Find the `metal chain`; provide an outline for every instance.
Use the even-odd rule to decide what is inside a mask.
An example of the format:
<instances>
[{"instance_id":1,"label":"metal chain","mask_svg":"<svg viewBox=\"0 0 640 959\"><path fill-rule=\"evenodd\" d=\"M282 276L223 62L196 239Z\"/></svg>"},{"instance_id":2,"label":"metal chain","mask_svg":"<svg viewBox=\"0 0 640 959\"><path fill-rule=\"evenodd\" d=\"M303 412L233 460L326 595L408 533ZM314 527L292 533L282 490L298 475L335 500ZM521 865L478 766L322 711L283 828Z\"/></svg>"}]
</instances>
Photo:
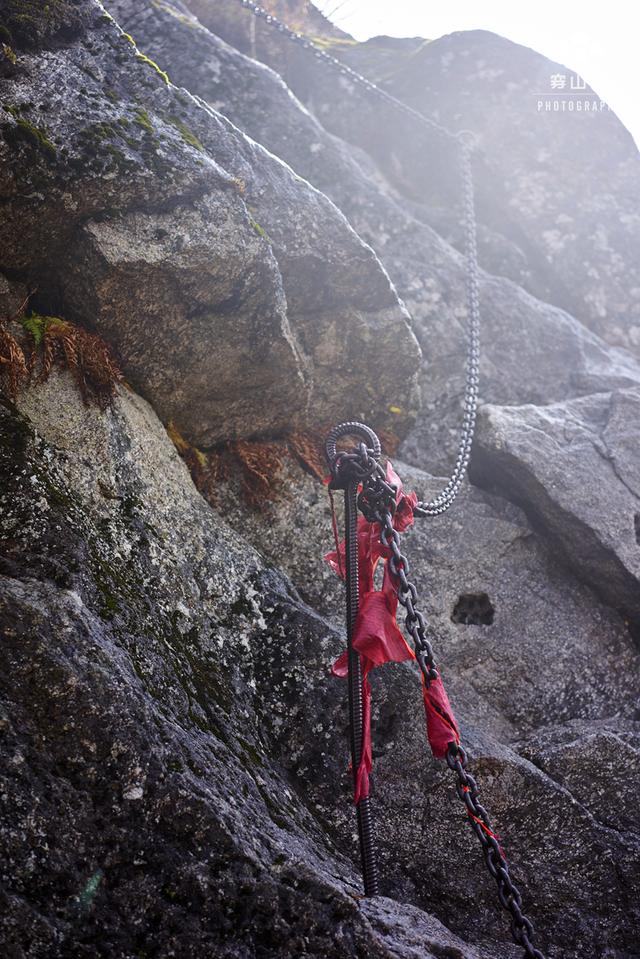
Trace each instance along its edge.
<instances>
[{"instance_id":1,"label":"metal chain","mask_svg":"<svg viewBox=\"0 0 640 959\"><path fill-rule=\"evenodd\" d=\"M451 506L462 484L471 452L478 401L480 312L472 154L476 146L475 134L465 130L455 133L396 98L336 58L320 49L303 35L290 29L253 0L238 0L244 7L364 89L394 106L403 113L460 144L464 211L467 313L467 353L464 410L458 453L453 472L445 488L431 501L418 503L414 510L415 516L440 515ZM397 584L398 600L406 611L405 626L414 643L416 658L427 688L438 675L432 647L426 635L426 620L417 606L417 589L408 578L409 564L401 550L399 533L393 528L393 511L395 507L395 490L388 484L374 451L361 442L357 453L338 453L332 465L334 480L340 475L342 483L355 480L363 485L358 497L358 506L369 521L379 523L381 544L391 549L389 568ZM512 914L511 935L529 959L544 959L543 955L532 943L534 932L533 924L523 912L520 892L511 879L506 859L493 832L487 812L479 801L477 781L466 769L468 755L460 743L451 742L446 759L447 764L457 775L456 793L465 805L470 823L482 846L487 868L497 883L500 903Z\"/></svg>"},{"instance_id":2,"label":"metal chain","mask_svg":"<svg viewBox=\"0 0 640 959\"><path fill-rule=\"evenodd\" d=\"M461 140L461 163L462 167L465 235L466 283L467 305L467 346L466 377L463 419L457 457L452 475L444 489L431 501L418 503L414 513L420 516L430 516L442 514L452 505L462 484L470 457L474 433L478 401L480 333L479 274L477 259L476 225L470 141Z\"/></svg>"},{"instance_id":3,"label":"metal chain","mask_svg":"<svg viewBox=\"0 0 640 959\"><path fill-rule=\"evenodd\" d=\"M392 95L338 59L318 47L304 35L293 30L252 0L239 0L241 5L285 36L314 55L316 59L334 68L367 92L390 104L413 120L427 126L449 140L459 144L463 197L463 218L465 230L466 289L467 303L467 349L465 395L463 405L463 418L454 470L444 489L433 500L418 503L414 513L419 516L432 516L442 514L452 505L463 482L472 447L478 401L480 326L479 291L479 274L477 261L476 224L472 167L472 155L477 146L476 134L468 130L453 132Z\"/></svg>"},{"instance_id":4,"label":"metal chain","mask_svg":"<svg viewBox=\"0 0 640 959\"><path fill-rule=\"evenodd\" d=\"M358 506L368 521L380 525L380 543L390 549L389 568L397 588L398 600L406 611L404 626L413 640L416 658L427 688L439 675L435 662L433 649L426 635L426 620L417 606L418 599L416 587L408 578L409 564L400 547L400 534L393 528L393 515L396 505L396 489L386 481L385 471L377 460L377 452L360 442L356 453L337 453L332 465L332 475L338 484L348 481L361 483L362 487L358 497ZM523 950L523 954L530 959L544 959L543 953L533 945L534 928L532 922L522 911L522 897L510 875L507 861L494 833L488 814L478 798L479 790L475 778L466 770L467 754L461 743L450 742L446 758L447 764L457 776L456 793L465 806L469 821L481 844L487 868L497 885L499 902L512 916L510 927L512 938ZM432 702L433 709L438 709L437 703Z\"/></svg>"}]
</instances>

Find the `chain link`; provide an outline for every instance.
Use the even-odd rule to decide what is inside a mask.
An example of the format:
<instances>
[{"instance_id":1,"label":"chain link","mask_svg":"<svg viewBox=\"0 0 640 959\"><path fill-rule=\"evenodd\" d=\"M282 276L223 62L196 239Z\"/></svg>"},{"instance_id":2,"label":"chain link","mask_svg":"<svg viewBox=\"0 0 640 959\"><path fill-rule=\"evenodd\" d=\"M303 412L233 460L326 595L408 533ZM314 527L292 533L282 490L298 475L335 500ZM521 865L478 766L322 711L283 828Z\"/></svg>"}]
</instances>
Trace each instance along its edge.
<instances>
[{"instance_id":1,"label":"chain link","mask_svg":"<svg viewBox=\"0 0 640 959\"><path fill-rule=\"evenodd\" d=\"M389 567L397 589L399 601L406 611L404 627L413 640L416 659L427 688L439 675L435 662L433 648L426 634L426 620L417 606L418 597L416 587L409 579L409 562L400 549L400 535L393 525L396 489L386 482L384 469L370 454L364 444L359 443L360 469L363 476L362 489L358 496L358 505L368 521L379 523L381 545L390 548ZM531 921L522 911L521 894L511 878L507 861L494 833L488 814L478 798L479 790L475 778L466 770L467 760L466 752L460 743L450 742L446 761L457 777L456 793L465 806L469 821L481 844L487 868L497 885L500 903L513 916L510 927L512 937L529 959L544 959L543 955L533 944L534 929ZM438 706L433 700L431 706L437 710Z\"/></svg>"},{"instance_id":2,"label":"chain link","mask_svg":"<svg viewBox=\"0 0 640 959\"><path fill-rule=\"evenodd\" d=\"M457 779L456 791L459 798L466 806L469 821L481 844L487 868L497 884L499 900L502 906L511 913L512 919L510 929L513 941L523 948L523 954L531 959L544 959L543 953L533 945L534 928L532 922L521 910L522 901L520 892L510 876L506 859L494 833L487 813L478 798L478 787L475 778L466 770L467 756L462 744L451 742L446 758L448 766L456 773Z\"/></svg>"},{"instance_id":3,"label":"chain link","mask_svg":"<svg viewBox=\"0 0 640 959\"><path fill-rule=\"evenodd\" d=\"M291 29L253 0L239 0L240 4L257 17L262 19L289 39L308 51L319 61L332 67L368 93L392 105L399 111L459 146L463 197L463 216L465 239L467 318L467 350L465 395L463 405L463 417L456 459L452 475L443 490L433 500L418 503L414 515L425 516L441 515L452 505L463 482L470 456L474 432L478 400L480 332L479 277L477 258L476 224L472 164L472 154L477 148L477 139L472 131L462 130L455 133L392 95L341 61L318 47L304 35Z\"/></svg>"},{"instance_id":4,"label":"chain link","mask_svg":"<svg viewBox=\"0 0 640 959\"><path fill-rule=\"evenodd\" d=\"M479 276L477 258L476 225L471 154L471 144L465 139L461 139L461 160L463 184L465 239L467 317L467 350L465 395L463 407L463 418L457 457L452 475L444 489L430 502L419 502L414 512L417 516L430 516L442 514L452 505L463 482L470 457L474 433L478 402L480 335Z\"/></svg>"}]
</instances>

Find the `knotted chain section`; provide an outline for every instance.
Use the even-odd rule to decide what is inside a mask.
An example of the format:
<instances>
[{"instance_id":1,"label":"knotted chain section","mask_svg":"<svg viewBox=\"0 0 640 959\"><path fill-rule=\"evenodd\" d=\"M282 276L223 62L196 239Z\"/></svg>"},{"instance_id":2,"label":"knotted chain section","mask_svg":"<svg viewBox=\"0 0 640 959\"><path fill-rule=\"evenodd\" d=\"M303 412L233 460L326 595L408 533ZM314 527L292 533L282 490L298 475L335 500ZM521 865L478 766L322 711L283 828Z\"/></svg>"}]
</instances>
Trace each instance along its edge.
<instances>
[{"instance_id":1,"label":"knotted chain section","mask_svg":"<svg viewBox=\"0 0 640 959\"><path fill-rule=\"evenodd\" d=\"M400 549L400 535L393 525L393 512L395 508L395 488L385 481L383 468L379 466L382 477L377 471L367 478L358 497L358 504L367 520L380 523L380 540L383 545L390 548L389 568L397 584L398 600L406 611L404 627L413 640L416 659L421 670L427 687L438 675L434 659L434 652L426 634L426 621L421 611L416 608L418 600L416 586L408 580L409 562Z\"/></svg>"},{"instance_id":2,"label":"knotted chain section","mask_svg":"<svg viewBox=\"0 0 640 959\"><path fill-rule=\"evenodd\" d=\"M463 405L463 417L457 456L452 474L444 489L431 501L417 503L415 516L440 515L452 505L462 484L470 456L478 402L480 332L479 275L477 260L476 224L472 162L472 156L477 147L476 135L468 129L454 132L394 96L315 44L304 35L291 29L253 0L238 0L242 6L293 42L305 49L319 61L342 74L367 93L389 104L421 125L426 126L448 140L459 145L463 200L464 241L466 270L467 326L467 352L465 393Z\"/></svg>"},{"instance_id":3,"label":"knotted chain section","mask_svg":"<svg viewBox=\"0 0 640 959\"><path fill-rule=\"evenodd\" d=\"M380 524L380 538L382 545L390 548L389 567L397 585L398 599L406 611L405 628L413 640L416 658L427 688L438 676L432 647L426 635L426 620L417 606L418 599L416 587L408 578L409 564L400 547L400 534L393 527L396 489L385 480L385 472L373 450L360 441L357 452L337 453L331 468L335 483L359 481L358 506L367 520ZM534 929L531 921L522 911L521 894L511 878L507 861L494 832L487 812L479 800L479 790L475 778L466 770L467 754L459 742L451 741L445 761L457 777L456 792L466 809L469 821L481 844L487 868L497 885L500 904L511 913L512 920L510 926L512 938L523 950L523 954L531 959L544 959L543 955L533 944Z\"/></svg>"},{"instance_id":4,"label":"knotted chain section","mask_svg":"<svg viewBox=\"0 0 640 959\"><path fill-rule=\"evenodd\" d=\"M521 910L522 900L519 890L510 877L508 864L491 826L487 812L478 800L478 788L475 778L466 771L467 756L463 746L451 742L446 760L449 767L456 773L458 781L456 787L457 795L466 806L469 821L481 844L487 868L497 884L500 903L512 916L510 927L512 938L523 950L523 954L534 959L544 959L542 952L533 945L534 928L532 922Z\"/></svg>"}]
</instances>

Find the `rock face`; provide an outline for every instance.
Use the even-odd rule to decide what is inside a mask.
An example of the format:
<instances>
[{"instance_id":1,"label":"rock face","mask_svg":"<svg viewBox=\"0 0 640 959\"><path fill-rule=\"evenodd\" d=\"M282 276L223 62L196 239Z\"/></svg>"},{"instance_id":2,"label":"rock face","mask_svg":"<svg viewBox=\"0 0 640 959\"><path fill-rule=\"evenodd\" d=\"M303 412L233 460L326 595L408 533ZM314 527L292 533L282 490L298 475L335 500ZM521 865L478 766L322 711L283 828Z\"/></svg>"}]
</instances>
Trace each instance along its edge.
<instances>
[{"instance_id":1,"label":"rock face","mask_svg":"<svg viewBox=\"0 0 640 959\"><path fill-rule=\"evenodd\" d=\"M609 762L624 765L626 806L639 783L633 744L638 733L638 689L639 651L621 615L601 606L596 595L563 568L517 507L479 489L463 494L464 525L454 514L417 522L406 538L406 552L447 686L489 808L494 811L513 873L526 889L526 908L534 918L547 954L581 956L605 941L634 955L623 912L638 913L640 891L635 878L640 850L634 826L613 827L600 799ZM478 881L479 860L474 838L459 833L460 814L448 770L425 756L424 714L415 670L404 665L373 671L375 808L377 812L385 887L446 919L465 938L480 924L488 936L500 936L500 919L495 912L491 885ZM345 807L336 809L335 783L341 772L326 760L340 754L342 728L329 715L326 686L340 681L327 677L328 652L310 642L300 651L284 640L266 659L268 698L277 689L285 709L271 708L282 761L309 788L327 820L337 820L346 845L353 827L346 802L349 784L344 771ZM262 519L248 514L231 488L225 496L225 516L274 562L282 563L311 606L343 612L342 588L336 576L317 570L317 558L328 545L328 505L309 479L302 483L295 473L280 499ZM408 488L431 497L445 482L394 462ZM576 758L568 776L553 774L562 761L547 765L537 759L543 749L560 757L569 746ZM304 703L295 723L287 722L292 701ZM618 890L603 909L602 888ZM290 676L290 664L302 658L302 670ZM611 911L612 900L625 905Z\"/></svg>"},{"instance_id":2,"label":"rock face","mask_svg":"<svg viewBox=\"0 0 640 959\"><path fill-rule=\"evenodd\" d=\"M429 226L424 206L407 202L395 180L389 184L367 154L353 144L353 132L363 117L381 109L378 103L367 103L355 89L345 98L343 87L333 89L336 112L345 111L350 124L346 142L330 135L318 120L331 126L331 119L313 100L319 120L309 113L274 72L239 53L188 15L187 9L178 3L158 5L117 0L111 7L118 19L172 75L287 162L333 200L382 259L411 316L425 359L421 380L423 413L403 450L403 456L418 465L428 464L433 471L448 469L457 440L455 431L459 422L464 342L465 284L460 256ZM623 350L613 349L565 312L535 298L505 278L484 274L480 280L484 346L481 357L481 393L488 403L545 402L605 389L610 385L631 386L638 382L638 364ZM231 31L229 11L238 9L237 0L230 5L203 3L191 6L214 30ZM458 156L450 152L447 158L449 197L455 211L459 200ZM320 91L336 79L325 67L317 76ZM423 144L418 131L404 127L403 136L410 137L412 150ZM284 74L297 55L288 45L286 62L278 63ZM540 343L547 344L544 363L540 363ZM378 141L379 124L376 120L374 140ZM396 114L388 122L399 123Z\"/></svg>"},{"instance_id":3,"label":"rock face","mask_svg":"<svg viewBox=\"0 0 640 959\"><path fill-rule=\"evenodd\" d=\"M418 674L406 663L373 671L374 796L383 896L362 900L347 750L346 688L328 672L344 645L342 585L320 558L333 544L326 490L292 457L274 478L274 497L256 511L243 498L243 476L209 477L210 505L200 494L163 428L170 423L188 440L224 458L229 440L268 440L345 418L361 418L403 440L395 464L406 485L427 500L444 487L457 441L464 355L465 275L460 253L458 153L449 140L375 103L229 0L111 0L28 4L0 0L1 307L0 358L26 307L99 331L118 353L126 379L106 413L83 405L69 373L59 371L0 405L1 861L0 953L13 959L326 957L516 959L515 947L448 768L428 754ZM416 523L403 542L474 774L547 959L638 959L640 726L638 414L640 366L635 355L638 157L614 116L536 117L529 130L521 106L533 82L560 68L531 51L479 31L429 42L380 38L360 45L331 26L304 0L272 0L270 9L426 113L476 129L482 320L481 408L467 483L449 513Z\"/></svg>"},{"instance_id":4,"label":"rock face","mask_svg":"<svg viewBox=\"0 0 640 959\"><path fill-rule=\"evenodd\" d=\"M599 593L607 604L619 609L638 626L640 559L640 529L637 430L640 408L640 394L634 389L595 394L544 407L494 407L487 405L483 408L472 475L473 482L499 487L524 506L537 524L544 526L544 535L562 552L573 569ZM563 455L560 461L552 451L562 444Z\"/></svg>"},{"instance_id":5,"label":"rock face","mask_svg":"<svg viewBox=\"0 0 640 959\"><path fill-rule=\"evenodd\" d=\"M272 759L259 688L264 682L264 652L296 632L295 646L313 639L337 649L341 641L333 629L300 601L290 584L227 526L201 498L155 415L145 402L123 390L111 414L89 412L79 404L70 378L62 377L24 397L21 404L31 423L7 404L0 406L3 491L1 527L3 759L2 819L3 905L0 933L4 954L18 957L121 956L148 954L247 956L259 940L262 956L339 955L486 957L511 953L469 948L438 921L410 907L382 899L359 910L355 871L300 796L290 775ZM273 630L266 621L279 608L288 610Z\"/></svg>"},{"instance_id":6,"label":"rock face","mask_svg":"<svg viewBox=\"0 0 640 959\"><path fill-rule=\"evenodd\" d=\"M120 352L126 374L154 404L164 422L171 420L198 445L210 445L224 438L283 432L292 426L347 416L355 383L360 379L361 414L402 432L417 407L416 374L420 356L404 310L372 250L360 240L331 202L211 108L175 88L97 3L84 0L81 30L49 49L16 35L16 64L11 76L2 80L4 159L1 189L5 200L5 228L0 245L4 268L18 271L37 289L43 312L65 314L100 331ZM379 346L387 344L402 375L389 382ZM377 365L379 382L375 397L365 387ZM9 32L22 24L20 13L6 21Z\"/></svg>"},{"instance_id":7,"label":"rock face","mask_svg":"<svg viewBox=\"0 0 640 959\"><path fill-rule=\"evenodd\" d=\"M482 151L478 166L481 262L489 271L512 277L534 294L572 313L614 345L640 349L640 284L629 259L637 263L640 244L640 218L637 214L640 159L632 137L583 77L529 49L484 30L454 33L429 42L378 37L362 44L329 37L324 45L329 52L449 130L471 129L478 137ZM460 215L450 216L461 189L453 176L455 150L449 138L360 93L349 81L295 47L263 23L252 32L245 26L243 47L274 67L331 132L368 150L388 177L417 208L423 218L456 244L460 242ZM204 23L228 36L229 11L235 1L188 0L188 5ZM386 136L378 135L383 123Z\"/></svg>"}]
</instances>

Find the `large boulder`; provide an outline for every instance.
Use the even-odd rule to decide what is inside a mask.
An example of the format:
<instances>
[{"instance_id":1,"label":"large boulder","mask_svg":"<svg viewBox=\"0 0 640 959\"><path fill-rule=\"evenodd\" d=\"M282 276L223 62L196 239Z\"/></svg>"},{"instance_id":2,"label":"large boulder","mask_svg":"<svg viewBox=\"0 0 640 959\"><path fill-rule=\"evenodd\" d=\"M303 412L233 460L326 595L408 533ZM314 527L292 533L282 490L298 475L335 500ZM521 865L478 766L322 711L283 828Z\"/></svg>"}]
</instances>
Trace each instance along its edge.
<instances>
[{"instance_id":1,"label":"large boulder","mask_svg":"<svg viewBox=\"0 0 640 959\"><path fill-rule=\"evenodd\" d=\"M374 252L359 239L334 204L214 110L175 86L96 2L82 0L77 28L60 36L34 38L23 30L23 15L9 11L5 27L14 44L15 66L0 81L4 164L0 185L4 208L0 247L3 264L38 292L35 302L42 312L66 315L101 332L119 351L126 376L152 401L164 422L171 420L196 443L207 446L223 439L282 432L290 427L358 413L403 433L416 410L419 349L407 323L407 315Z\"/></svg>"},{"instance_id":2,"label":"large boulder","mask_svg":"<svg viewBox=\"0 0 640 959\"><path fill-rule=\"evenodd\" d=\"M400 190L384 178L372 157L354 143L349 131L341 130L345 140L329 133L303 105L274 71L236 50L203 24L228 35L231 24L249 16L235 0L228 4L191 4L203 20L196 20L179 0L163 3L110 0L109 9L151 55L167 67L171 76L207 101L330 197L382 260L411 315L412 327L423 351L421 415L401 451L406 459L435 471L447 468L457 441L464 358L465 272L460 255L425 222L419 207L408 203ZM528 294L511 280L483 273L481 279L482 348L480 370L482 400L495 403L544 402L640 382L640 365L626 351L610 347L571 315ZM380 339L379 349L391 350L392 370L403 366L395 351L405 349L402 340L394 347ZM544 363L539 362L541 342L546 345ZM286 76L289 60L278 65ZM338 103L335 110L353 109ZM320 119L332 126L321 112Z\"/></svg>"},{"instance_id":3,"label":"large boulder","mask_svg":"<svg viewBox=\"0 0 640 959\"><path fill-rule=\"evenodd\" d=\"M481 410L471 472L472 480L521 504L548 542L565 558L566 563L598 593L607 604L624 613L637 632L640 621L640 559L638 553L640 542L638 423L640 419L640 392L637 388L589 395L562 403L534 406L527 404L518 407L486 405Z\"/></svg>"}]
</instances>

